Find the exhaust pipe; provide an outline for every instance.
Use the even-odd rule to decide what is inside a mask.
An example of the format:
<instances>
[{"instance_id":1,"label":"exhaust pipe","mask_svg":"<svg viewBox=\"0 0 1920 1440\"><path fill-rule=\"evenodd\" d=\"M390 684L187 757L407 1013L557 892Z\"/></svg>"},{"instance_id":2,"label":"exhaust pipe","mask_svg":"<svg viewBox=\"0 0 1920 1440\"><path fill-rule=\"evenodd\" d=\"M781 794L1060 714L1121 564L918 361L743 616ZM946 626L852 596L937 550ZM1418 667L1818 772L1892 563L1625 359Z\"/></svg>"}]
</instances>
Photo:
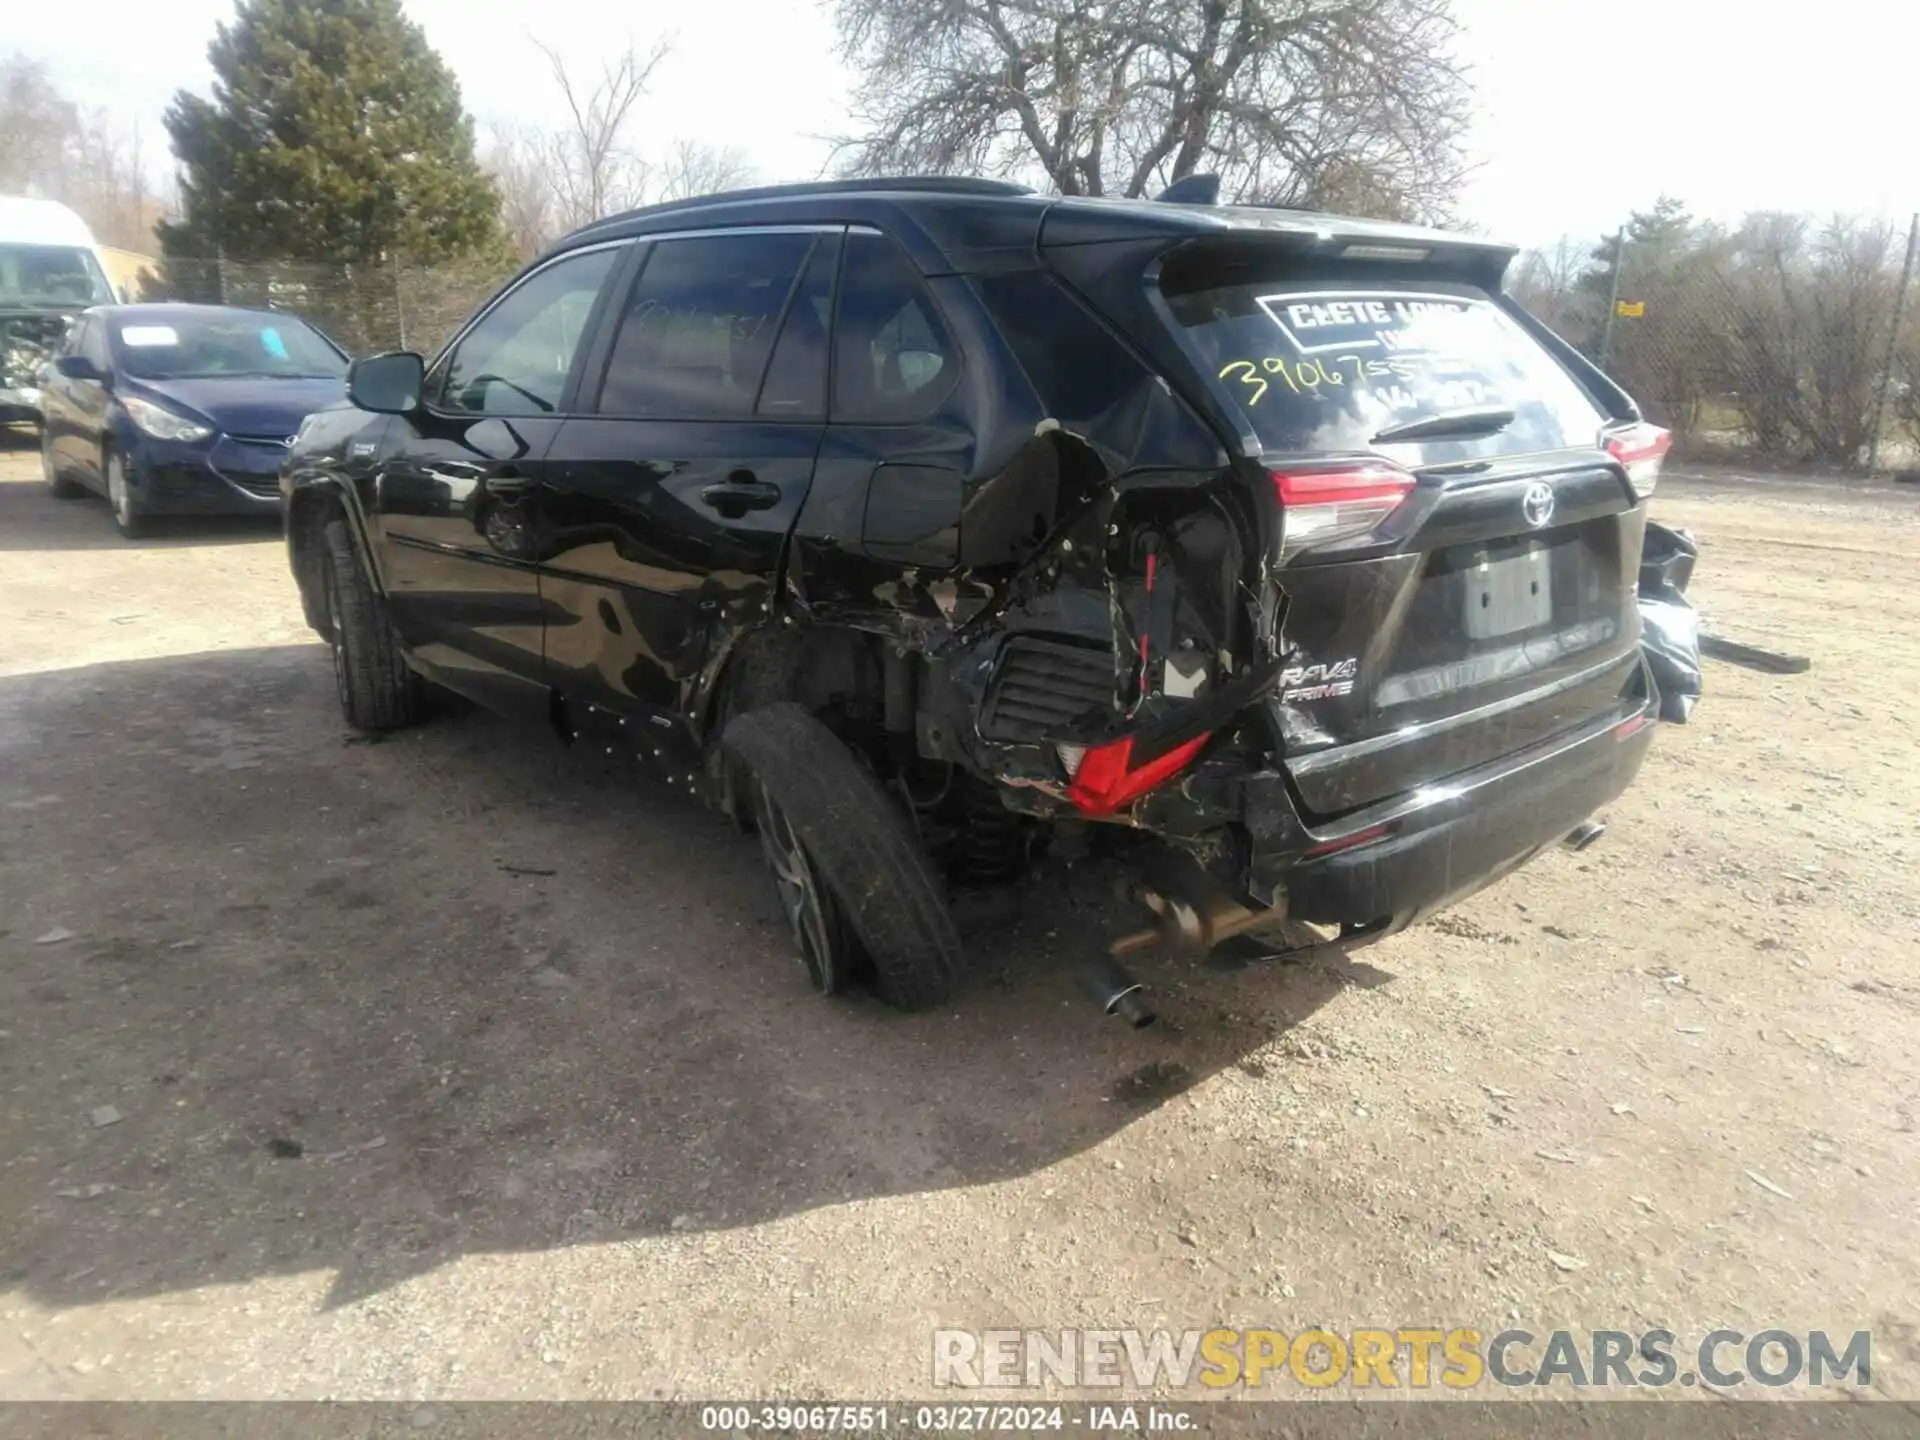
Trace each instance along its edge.
<instances>
[{"instance_id":1,"label":"exhaust pipe","mask_svg":"<svg viewBox=\"0 0 1920 1440\"><path fill-rule=\"evenodd\" d=\"M1078 970L1078 978L1082 988L1106 1014L1118 1016L1134 1029L1142 1029L1155 1023L1157 1016L1146 996L1144 985L1116 960L1106 954L1084 960Z\"/></svg>"},{"instance_id":2,"label":"exhaust pipe","mask_svg":"<svg viewBox=\"0 0 1920 1440\"><path fill-rule=\"evenodd\" d=\"M1564 836L1561 843L1568 850L1575 853L1583 851L1603 836L1606 829L1605 825L1591 818L1583 821Z\"/></svg>"}]
</instances>

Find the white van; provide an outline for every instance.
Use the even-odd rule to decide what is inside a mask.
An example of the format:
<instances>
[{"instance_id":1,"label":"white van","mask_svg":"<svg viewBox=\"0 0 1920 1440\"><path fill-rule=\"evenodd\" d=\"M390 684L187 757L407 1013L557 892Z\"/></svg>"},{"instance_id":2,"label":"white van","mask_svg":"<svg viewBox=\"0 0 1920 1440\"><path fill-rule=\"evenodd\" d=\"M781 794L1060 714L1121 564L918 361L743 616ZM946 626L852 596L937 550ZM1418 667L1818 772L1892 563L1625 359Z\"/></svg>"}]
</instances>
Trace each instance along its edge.
<instances>
[{"instance_id":1,"label":"white van","mask_svg":"<svg viewBox=\"0 0 1920 1440\"><path fill-rule=\"evenodd\" d=\"M40 371L58 347L72 315L91 306L117 301L87 225L73 210L52 201L0 196L0 422L38 422L40 415Z\"/></svg>"}]
</instances>

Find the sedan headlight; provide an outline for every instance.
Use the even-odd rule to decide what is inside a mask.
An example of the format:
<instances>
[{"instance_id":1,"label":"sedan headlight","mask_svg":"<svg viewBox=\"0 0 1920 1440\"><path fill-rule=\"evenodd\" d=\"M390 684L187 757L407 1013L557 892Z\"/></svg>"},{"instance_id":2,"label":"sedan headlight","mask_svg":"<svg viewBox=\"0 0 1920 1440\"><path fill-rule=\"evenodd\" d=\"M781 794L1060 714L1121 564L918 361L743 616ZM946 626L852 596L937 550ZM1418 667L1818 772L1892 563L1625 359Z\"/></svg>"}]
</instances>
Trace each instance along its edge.
<instances>
[{"instance_id":1,"label":"sedan headlight","mask_svg":"<svg viewBox=\"0 0 1920 1440\"><path fill-rule=\"evenodd\" d=\"M191 443L207 439L214 433L211 427L152 402L134 396L124 396L121 403L136 427L154 438L176 442Z\"/></svg>"}]
</instances>

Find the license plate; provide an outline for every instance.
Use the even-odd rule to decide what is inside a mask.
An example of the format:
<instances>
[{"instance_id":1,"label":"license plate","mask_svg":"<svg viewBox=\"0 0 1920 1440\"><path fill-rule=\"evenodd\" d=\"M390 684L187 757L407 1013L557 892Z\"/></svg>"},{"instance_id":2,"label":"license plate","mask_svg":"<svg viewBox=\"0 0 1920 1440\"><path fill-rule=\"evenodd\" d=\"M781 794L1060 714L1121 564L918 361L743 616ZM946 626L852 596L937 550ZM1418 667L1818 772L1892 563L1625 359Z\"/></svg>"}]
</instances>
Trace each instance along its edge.
<instances>
[{"instance_id":1,"label":"license plate","mask_svg":"<svg viewBox=\"0 0 1920 1440\"><path fill-rule=\"evenodd\" d=\"M1496 560L1482 558L1466 572L1466 630L1472 639L1495 639L1547 623L1553 617L1549 549L1536 544L1519 554Z\"/></svg>"}]
</instances>

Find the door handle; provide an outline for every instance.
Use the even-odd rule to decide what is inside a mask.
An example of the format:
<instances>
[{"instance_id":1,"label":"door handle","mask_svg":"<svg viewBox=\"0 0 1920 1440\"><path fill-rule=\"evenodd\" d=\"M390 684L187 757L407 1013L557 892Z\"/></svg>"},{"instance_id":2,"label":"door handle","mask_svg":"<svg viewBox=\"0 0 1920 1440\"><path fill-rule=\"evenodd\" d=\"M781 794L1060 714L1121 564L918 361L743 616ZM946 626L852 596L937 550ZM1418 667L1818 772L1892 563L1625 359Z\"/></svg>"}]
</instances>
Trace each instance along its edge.
<instances>
[{"instance_id":1,"label":"door handle","mask_svg":"<svg viewBox=\"0 0 1920 1440\"><path fill-rule=\"evenodd\" d=\"M783 496L779 486L755 479L750 471L736 471L724 482L707 486L700 491L701 501L727 518L738 518L749 511L768 509L778 504Z\"/></svg>"},{"instance_id":2,"label":"door handle","mask_svg":"<svg viewBox=\"0 0 1920 1440\"><path fill-rule=\"evenodd\" d=\"M523 499L533 488L533 481L527 477L514 472L503 472L487 476L483 482L486 492L494 498L507 501Z\"/></svg>"}]
</instances>

